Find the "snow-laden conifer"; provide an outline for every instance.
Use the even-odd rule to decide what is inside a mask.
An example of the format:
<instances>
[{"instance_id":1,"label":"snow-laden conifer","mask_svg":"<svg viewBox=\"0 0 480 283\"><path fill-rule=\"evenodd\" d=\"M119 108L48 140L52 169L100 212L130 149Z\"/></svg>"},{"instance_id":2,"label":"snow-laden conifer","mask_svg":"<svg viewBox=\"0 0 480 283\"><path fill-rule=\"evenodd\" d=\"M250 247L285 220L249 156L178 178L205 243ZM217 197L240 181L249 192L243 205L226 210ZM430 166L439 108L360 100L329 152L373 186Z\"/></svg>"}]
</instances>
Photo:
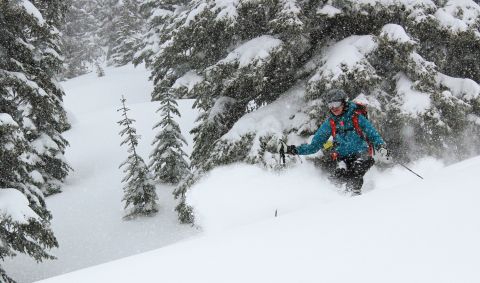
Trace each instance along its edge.
<instances>
[{"instance_id":1,"label":"snow-laden conifer","mask_svg":"<svg viewBox=\"0 0 480 283\"><path fill-rule=\"evenodd\" d=\"M123 0L118 8L118 15L116 15L114 25L114 35L113 42L110 42L111 48L107 56L107 63L116 66L122 66L132 61L140 42L143 31L145 20L140 12L140 4L138 0Z\"/></svg>"},{"instance_id":2,"label":"snow-laden conifer","mask_svg":"<svg viewBox=\"0 0 480 283\"><path fill-rule=\"evenodd\" d=\"M65 147L69 144L60 134L70 127L62 103L64 93L55 77L62 64L59 46L59 33L55 26L49 24L58 21L56 1L41 6L42 10L37 9L30 1L3 2L2 6L2 28L0 32L3 39L0 44L0 52L2 59L0 70L0 76L2 87L10 96L19 111L17 115L13 116L22 129L25 137L31 145L24 156L28 161L30 171L35 172L37 184L45 194L52 194L60 191L61 184L70 169L64 157Z\"/></svg>"},{"instance_id":3,"label":"snow-laden conifer","mask_svg":"<svg viewBox=\"0 0 480 283\"><path fill-rule=\"evenodd\" d=\"M125 184L123 189L124 193L123 201L125 202L125 209L126 211L125 218L129 218L141 215L152 215L158 211L157 204L158 197L155 191L155 186L150 173L143 159L137 154L136 149L139 137L136 133L136 129L132 126L135 120L128 118L127 113L129 110L125 104L126 99L122 97L121 101L122 107L118 109L122 114L122 119L118 123L122 128L120 135L124 138L120 145L127 145L129 154L128 158L119 166L124 168L125 177L122 180Z\"/></svg>"},{"instance_id":4,"label":"snow-laden conifer","mask_svg":"<svg viewBox=\"0 0 480 283\"><path fill-rule=\"evenodd\" d=\"M103 54L97 33L99 26L99 19L96 17L99 6L97 0L67 0L69 8L65 20L65 24L60 28L63 34L62 39L62 50L65 56L64 67L62 75L66 79L75 77L86 73L95 69Z\"/></svg>"},{"instance_id":5,"label":"snow-laden conifer","mask_svg":"<svg viewBox=\"0 0 480 283\"><path fill-rule=\"evenodd\" d=\"M186 139L182 136L180 128L178 124L173 118L181 116L177 108L178 106L177 102L171 96L165 95L160 100L160 107L157 112L160 113L160 120L154 127L154 129L158 129L158 131L153 142L154 148L150 156L151 161L149 165L153 172L156 179L162 182L172 184L176 184L189 173L189 166L186 160L187 156L182 147L187 144Z\"/></svg>"},{"instance_id":6,"label":"snow-laden conifer","mask_svg":"<svg viewBox=\"0 0 480 283\"><path fill-rule=\"evenodd\" d=\"M0 155L1 159L0 166L0 238L2 242L0 249L0 259L13 256L19 253L24 253L39 261L54 258L46 251L50 248L59 246L50 227L51 214L47 209L41 188L43 178L39 172L30 168L29 157L31 150L30 145L24 135L19 123L13 118L22 114L16 107L12 94L8 89L0 88ZM5 282L15 282L7 276L0 263L0 278ZM0 84L5 82L6 78L0 75Z\"/></svg>"},{"instance_id":7,"label":"snow-laden conifer","mask_svg":"<svg viewBox=\"0 0 480 283\"><path fill-rule=\"evenodd\" d=\"M61 1L0 1L0 81L0 188L2 209L1 224L2 253L1 257L14 255L16 252L25 253L39 261L52 258L46 250L58 245L50 227L51 214L46 207L43 193L54 193L60 190L61 183L70 169L64 158L64 151L67 143L60 133L69 128L62 102L63 92L55 77L62 64L59 48L59 33L57 27L62 20L65 9L65 3ZM1 278L8 280L6 275L2 274Z\"/></svg>"}]
</instances>

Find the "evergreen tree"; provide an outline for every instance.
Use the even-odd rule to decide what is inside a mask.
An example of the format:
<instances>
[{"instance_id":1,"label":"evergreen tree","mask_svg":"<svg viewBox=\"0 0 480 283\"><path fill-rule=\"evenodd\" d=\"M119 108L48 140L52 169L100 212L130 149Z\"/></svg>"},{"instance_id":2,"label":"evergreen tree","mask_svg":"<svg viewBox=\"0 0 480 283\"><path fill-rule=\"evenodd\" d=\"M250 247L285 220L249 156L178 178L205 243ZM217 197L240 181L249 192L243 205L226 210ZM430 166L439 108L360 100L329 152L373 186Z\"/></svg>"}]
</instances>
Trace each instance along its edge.
<instances>
[{"instance_id":1,"label":"evergreen tree","mask_svg":"<svg viewBox=\"0 0 480 283\"><path fill-rule=\"evenodd\" d=\"M134 59L134 63L137 64L141 62L145 62L147 66L151 66L153 64L154 58L161 48L160 43L167 39L171 33L177 26L172 21L177 14L188 1L186 0L152 0L143 2L140 6L140 12L146 20L145 23L145 31L142 35L142 39L141 41Z\"/></svg>"},{"instance_id":2,"label":"evergreen tree","mask_svg":"<svg viewBox=\"0 0 480 283\"><path fill-rule=\"evenodd\" d=\"M36 171L30 172L26 152L28 152L29 144L25 138L17 122L16 123L11 115L20 114L15 108L12 102L12 93L6 91L2 88L0 93L0 192L15 189L22 193L28 206L33 212L33 217L19 220L12 218L8 211L3 211L0 217L0 238L2 242L0 250L0 259L4 260L6 256L10 257L15 256L17 252L25 253L32 257L39 262L45 259L53 259L53 257L47 253L47 249L59 246L50 227L51 214L47 209L43 195L37 185L36 178L41 178ZM0 282L15 282L8 277L0 264L0 279L5 280ZM6 78L0 75L0 85ZM9 201L4 199L1 201ZM16 201L14 205L18 205Z\"/></svg>"},{"instance_id":3,"label":"evergreen tree","mask_svg":"<svg viewBox=\"0 0 480 283\"><path fill-rule=\"evenodd\" d=\"M99 24L96 14L97 14L98 4L96 0L67 0L69 9L65 19L65 23L61 28L63 34L62 39L62 50L65 55L64 68L62 75L66 79L75 77L86 73L92 70L97 64L103 54L100 44L97 32Z\"/></svg>"},{"instance_id":4,"label":"evergreen tree","mask_svg":"<svg viewBox=\"0 0 480 283\"><path fill-rule=\"evenodd\" d=\"M19 191L25 197L30 216L20 219L6 213L0 217L0 236L2 243L0 258L13 255L17 252L25 253L38 261L54 258L47 253L47 249L59 246L50 227L51 214L46 207L43 192L51 193L59 191L61 183L70 169L63 156L66 143L60 133L69 128L62 102L63 91L54 77L62 64L59 48L59 34L56 28L62 19L65 8L63 1L1 1L0 6L0 77L0 188L2 193ZM0 278L7 282L11 281L0 266Z\"/></svg>"},{"instance_id":5,"label":"evergreen tree","mask_svg":"<svg viewBox=\"0 0 480 283\"><path fill-rule=\"evenodd\" d=\"M119 7L119 14L115 20L115 36L108 54L108 63L117 66L122 66L132 61L139 45L143 31L145 21L140 12L140 5L138 0L123 0Z\"/></svg>"},{"instance_id":6,"label":"evergreen tree","mask_svg":"<svg viewBox=\"0 0 480 283\"><path fill-rule=\"evenodd\" d=\"M154 126L154 129L159 128L160 130L153 141L154 149L150 157L151 159L150 167L159 181L172 184L176 184L189 173L189 167L187 161L185 160L186 154L182 149L182 145L187 144L185 138L182 136L179 125L173 120L174 116L180 117L180 114L177 108L178 104L171 96L165 96L161 101L161 106L157 112L160 112L161 121Z\"/></svg>"},{"instance_id":7,"label":"evergreen tree","mask_svg":"<svg viewBox=\"0 0 480 283\"><path fill-rule=\"evenodd\" d=\"M70 128L62 102L64 93L57 80L56 76L62 65L62 58L60 54L60 35L54 24L59 22L60 15L55 16L58 9L57 1L39 1L44 13L52 18L44 18L40 12L29 5L23 6L26 13L34 17L35 21L30 20L25 22L11 18L5 21L18 21L17 30L15 34L17 45L11 46L10 56L12 61L22 63L8 66L9 70L15 72L18 81L29 87L16 91L15 100L22 113L22 125L26 138L30 142L32 150L28 156L32 171L40 173L41 177L35 180L41 183L40 188L47 195L59 192L63 181L71 169L63 156L68 142L62 137L61 133ZM50 7L54 12L49 11ZM24 1L21 5L26 5Z\"/></svg>"},{"instance_id":8,"label":"evergreen tree","mask_svg":"<svg viewBox=\"0 0 480 283\"><path fill-rule=\"evenodd\" d=\"M110 58L111 51L113 47L113 43L115 40L117 28L118 19L118 15L120 15L121 4L121 0L98 0L97 5L97 11L96 15L98 23L95 31L99 38L100 44L105 52L106 59Z\"/></svg>"},{"instance_id":9,"label":"evergreen tree","mask_svg":"<svg viewBox=\"0 0 480 283\"><path fill-rule=\"evenodd\" d=\"M121 97L122 107L117 110L122 112L123 119L117 123L124 128L120 131L120 135L125 138L121 143L121 145L127 144L130 155L128 157L119 167L123 167L126 174L122 181L125 183L124 188L124 197L126 213L125 218L131 218L140 215L150 215L155 213L158 211L156 202L158 198L155 191L155 187L147 167L142 158L137 154L136 149L139 137L133 125L134 121L133 119L128 118L127 113L129 110L125 105L126 98Z\"/></svg>"}]
</instances>

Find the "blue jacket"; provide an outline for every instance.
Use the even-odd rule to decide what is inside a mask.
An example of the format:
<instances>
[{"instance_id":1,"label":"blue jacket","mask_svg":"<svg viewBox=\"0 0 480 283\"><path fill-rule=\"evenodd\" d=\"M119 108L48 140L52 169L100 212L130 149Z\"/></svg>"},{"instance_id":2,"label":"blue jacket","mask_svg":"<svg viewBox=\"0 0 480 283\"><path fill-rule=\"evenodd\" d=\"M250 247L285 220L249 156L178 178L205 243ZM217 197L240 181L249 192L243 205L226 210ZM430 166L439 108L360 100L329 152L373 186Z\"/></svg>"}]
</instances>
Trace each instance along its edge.
<instances>
[{"instance_id":1,"label":"blue jacket","mask_svg":"<svg viewBox=\"0 0 480 283\"><path fill-rule=\"evenodd\" d=\"M368 144L357 132L354 127L352 118L357 107L356 103L349 102L347 104L347 108L342 115L338 116L331 114L329 118L324 122L316 132L310 144L303 144L297 147L298 154L305 155L316 153L330 137L332 133L330 122L330 118L334 118L336 129L336 135L334 140L335 150L338 154L340 158L350 156L361 153L368 152ZM374 146L376 148L385 143L382 138L370 122L362 115L358 115L358 119L359 125L363 133Z\"/></svg>"}]
</instances>

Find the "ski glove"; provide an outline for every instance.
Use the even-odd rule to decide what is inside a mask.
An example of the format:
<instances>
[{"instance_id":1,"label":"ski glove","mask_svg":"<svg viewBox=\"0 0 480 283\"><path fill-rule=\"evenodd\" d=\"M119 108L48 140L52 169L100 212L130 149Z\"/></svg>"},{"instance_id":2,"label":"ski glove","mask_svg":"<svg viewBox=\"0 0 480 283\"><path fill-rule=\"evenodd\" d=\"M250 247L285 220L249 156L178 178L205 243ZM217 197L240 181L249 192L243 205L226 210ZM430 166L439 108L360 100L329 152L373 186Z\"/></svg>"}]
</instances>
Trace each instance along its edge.
<instances>
[{"instance_id":1,"label":"ski glove","mask_svg":"<svg viewBox=\"0 0 480 283\"><path fill-rule=\"evenodd\" d=\"M288 154L295 155L299 154L298 153L298 151L295 145L290 145L288 146L287 147L286 153Z\"/></svg>"},{"instance_id":2,"label":"ski glove","mask_svg":"<svg viewBox=\"0 0 480 283\"><path fill-rule=\"evenodd\" d=\"M288 145L282 141L281 140L278 146L277 151L281 154L287 154L296 155L298 154L298 150L297 150L295 145Z\"/></svg>"},{"instance_id":3,"label":"ski glove","mask_svg":"<svg viewBox=\"0 0 480 283\"><path fill-rule=\"evenodd\" d=\"M380 157L376 159L380 159L381 162L387 163L391 163L392 161L392 159L390 155L390 151L383 145L377 151L377 156Z\"/></svg>"}]
</instances>

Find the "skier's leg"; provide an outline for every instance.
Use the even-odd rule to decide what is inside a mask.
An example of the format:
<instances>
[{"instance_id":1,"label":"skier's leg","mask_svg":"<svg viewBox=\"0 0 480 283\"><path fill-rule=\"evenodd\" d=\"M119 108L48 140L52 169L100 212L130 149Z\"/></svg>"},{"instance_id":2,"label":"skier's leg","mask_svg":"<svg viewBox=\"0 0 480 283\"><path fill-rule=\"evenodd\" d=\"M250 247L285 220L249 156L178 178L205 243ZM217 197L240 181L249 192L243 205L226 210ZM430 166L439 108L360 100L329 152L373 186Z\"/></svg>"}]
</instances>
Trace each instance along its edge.
<instances>
[{"instance_id":1,"label":"skier's leg","mask_svg":"<svg viewBox=\"0 0 480 283\"><path fill-rule=\"evenodd\" d=\"M330 171L330 175L329 180L330 178L331 182L337 186L341 186L343 184L347 182L348 176L347 171L347 167L346 163L342 160L337 160L339 161L333 161L333 163L331 163Z\"/></svg>"},{"instance_id":2,"label":"skier's leg","mask_svg":"<svg viewBox=\"0 0 480 283\"><path fill-rule=\"evenodd\" d=\"M356 159L349 164L349 178L347 182L347 189L351 190L353 195L360 195L363 184L363 177L366 173L374 164L374 159L369 156L367 157L361 157Z\"/></svg>"}]
</instances>

